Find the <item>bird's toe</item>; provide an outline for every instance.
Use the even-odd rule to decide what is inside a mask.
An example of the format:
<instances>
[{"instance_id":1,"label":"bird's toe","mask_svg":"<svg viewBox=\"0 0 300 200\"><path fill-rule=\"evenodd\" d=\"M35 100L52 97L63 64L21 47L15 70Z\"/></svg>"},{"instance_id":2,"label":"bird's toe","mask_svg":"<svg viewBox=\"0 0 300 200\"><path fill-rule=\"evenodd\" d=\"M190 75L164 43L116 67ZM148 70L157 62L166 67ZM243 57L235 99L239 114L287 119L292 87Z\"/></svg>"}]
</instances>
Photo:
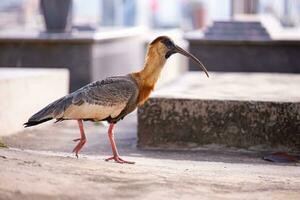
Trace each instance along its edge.
<instances>
[{"instance_id":1,"label":"bird's toe","mask_svg":"<svg viewBox=\"0 0 300 200\"><path fill-rule=\"evenodd\" d=\"M73 139L74 142L80 141L82 139L80 138L76 138L78 139Z\"/></svg>"},{"instance_id":2,"label":"bird's toe","mask_svg":"<svg viewBox=\"0 0 300 200\"><path fill-rule=\"evenodd\" d=\"M79 139L80 141L75 147L72 152L76 154L75 155L78 159L78 154L79 152L82 148L86 142L86 139Z\"/></svg>"},{"instance_id":3,"label":"bird's toe","mask_svg":"<svg viewBox=\"0 0 300 200\"><path fill-rule=\"evenodd\" d=\"M128 164L135 164L135 162L128 161L124 160L118 156L114 156L110 157L104 160L106 161L113 160L118 163L123 164L123 163Z\"/></svg>"}]
</instances>

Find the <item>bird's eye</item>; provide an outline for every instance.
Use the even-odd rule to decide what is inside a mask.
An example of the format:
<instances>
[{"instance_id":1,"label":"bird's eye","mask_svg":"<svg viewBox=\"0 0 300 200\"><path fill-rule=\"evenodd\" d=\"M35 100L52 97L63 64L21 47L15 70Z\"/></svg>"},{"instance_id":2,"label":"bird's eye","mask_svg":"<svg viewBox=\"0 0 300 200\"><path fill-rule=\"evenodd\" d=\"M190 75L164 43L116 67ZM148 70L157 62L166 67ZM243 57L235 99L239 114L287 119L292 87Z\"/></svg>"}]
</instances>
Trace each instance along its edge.
<instances>
[{"instance_id":1,"label":"bird's eye","mask_svg":"<svg viewBox=\"0 0 300 200\"><path fill-rule=\"evenodd\" d=\"M170 40L165 40L164 42L165 46L169 49L172 49L174 46L173 42Z\"/></svg>"},{"instance_id":2,"label":"bird's eye","mask_svg":"<svg viewBox=\"0 0 300 200\"><path fill-rule=\"evenodd\" d=\"M172 44L173 43L169 40L167 40L166 44L167 46L171 46Z\"/></svg>"}]
</instances>

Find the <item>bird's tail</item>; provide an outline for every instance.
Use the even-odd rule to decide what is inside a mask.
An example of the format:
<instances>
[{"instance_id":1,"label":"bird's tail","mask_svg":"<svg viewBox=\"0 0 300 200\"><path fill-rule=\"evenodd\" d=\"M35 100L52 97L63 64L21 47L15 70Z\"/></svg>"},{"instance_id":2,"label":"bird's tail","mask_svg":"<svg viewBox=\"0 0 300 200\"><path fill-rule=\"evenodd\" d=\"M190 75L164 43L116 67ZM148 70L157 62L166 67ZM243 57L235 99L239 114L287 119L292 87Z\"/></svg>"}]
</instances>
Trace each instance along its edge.
<instances>
[{"instance_id":1,"label":"bird's tail","mask_svg":"<svg viewBox=\"0 0 300 200\"><path fill-rule=\"evenodd\" d=\"M66 107L70 105L70 99L66 97L63 97L59 99L50 104L35 114L31 117L29 119L26 123L22 124L25 126L23 127L28 127L37 125L50 120L54 118L59 118L59 115L63 113L65 111Z\"/></svg>"},{"instance_id":2,"label":"bird's tail","mask_svg":"<svg viewBox=\"0 0 300 200\"><path fill-rule=\"evenodd\" d=\"M23 124L25 128L28 127L34 126L42 123L50 120L54 118L45 118L47 119L43 119L38 121L33 121L27 120L29 121Z\"/></svg>"}]
</instances>

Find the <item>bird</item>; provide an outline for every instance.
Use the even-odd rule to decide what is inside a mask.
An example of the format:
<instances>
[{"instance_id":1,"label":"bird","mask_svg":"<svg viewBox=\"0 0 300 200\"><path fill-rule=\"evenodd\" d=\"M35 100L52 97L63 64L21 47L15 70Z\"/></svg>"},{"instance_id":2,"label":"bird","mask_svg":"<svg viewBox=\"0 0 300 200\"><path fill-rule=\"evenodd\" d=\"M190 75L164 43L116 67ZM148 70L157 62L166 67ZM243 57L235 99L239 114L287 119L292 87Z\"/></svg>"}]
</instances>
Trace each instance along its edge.
<instances>
[{"instance_id":1,"label":"bird","mask_svg":"<svg viewBox=\"0 0 300 200\"><path fill-rule=\"evenodd\" d=\"M159 36L150 43L148 47L143 68L140 71L121 76L114 76L93 82L51 103L29 118L24 125L26 127L34 126L50 120L54 119L58 122L65 120L77 120L81 137L72 141L78 142L73 151L78 159L79 153L87 140L84 129L83 121L105 121L109 122L108 135L112 151L112 156L104 160L112 160L118 163L134 164L135 162L123 160L120 156L114 138L114 128L118 121L122 120L125 116L132 112L138 107L143 105L153 90L163 68L168 58L172 55L178 53L188 57L198 64L205 73L208 78L209 76L208 71L200 61L196 57L180 47L168 36Z\"/></svg>"}]
</instances>

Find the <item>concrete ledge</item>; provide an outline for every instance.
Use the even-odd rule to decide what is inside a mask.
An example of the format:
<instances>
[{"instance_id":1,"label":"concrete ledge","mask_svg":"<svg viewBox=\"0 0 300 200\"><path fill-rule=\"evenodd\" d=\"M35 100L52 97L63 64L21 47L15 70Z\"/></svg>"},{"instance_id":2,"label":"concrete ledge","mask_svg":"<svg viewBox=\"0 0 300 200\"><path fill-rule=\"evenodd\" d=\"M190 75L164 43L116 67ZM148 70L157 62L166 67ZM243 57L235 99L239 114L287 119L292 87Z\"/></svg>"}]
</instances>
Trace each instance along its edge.
<instances>
[{"instance_id":1,"label":"concrete ledge","mask_svg":"<svg viewBox=\"0 0 300 200\"><path fill-rule=\"evenodd\" d=\"M190 33L185 36L189 43L189 52L201 59L201 60L210 71L227 72L266 72L289 73L300 73L300 64L297 52L299 52L300 44L300 40L236 40L236 38L230 40L219 38L221 39L206 39L196 32L194 33ZM199 69L193 62L189 61L189 69L194 71Z\"/></svg>"},{"instance_id":2,"label":"concrete ledge","mask_svg":"<svg viewBox=\"0 0 300 200\"><path fill-rule=\"evenodd\" d=\"M100 80L108 76L111 76L130 73L132 71L137 71L143 65L143 35L146 29L140 28L101 28L101 30L94 31L81 31L69 33L41 33L37 31L0 31L0 66L11 67L11 68L18 67L47 68L51 69L56 68L68 68L70 73L70 91L72 92L95 80Z\"/></svg>"},{"instance_id":3,"label":"concrete ledge","mask_svg":"<svg viewBox=\"0 0 300 200\"><path fill-rule=\"evenodd\" d=\"M0 118L0 136L12 134L17 132L23 129L22 124L33 114L54 100L67 94L69 85L69 74L67 69L38 69L0 68Z\"/></svg>"},{"instance_id":4,"label":"concrete ledge","mask_svg":"<svg viewBox=\"0 0 300 200\"><path fill-rule=\"evenodd\" d=\"M298 88L300 84L300 75L261 74L251 73L211 73L211 78L206 79L204 75L199 73L188 73L181 78L172 85L155 92L146 104L138 110L138 146L142 148L193 148L205 145L216 144L222 146L264 150L277 148L282 150L300 151L300 94Z\"/></svg>"}]
</instances>

